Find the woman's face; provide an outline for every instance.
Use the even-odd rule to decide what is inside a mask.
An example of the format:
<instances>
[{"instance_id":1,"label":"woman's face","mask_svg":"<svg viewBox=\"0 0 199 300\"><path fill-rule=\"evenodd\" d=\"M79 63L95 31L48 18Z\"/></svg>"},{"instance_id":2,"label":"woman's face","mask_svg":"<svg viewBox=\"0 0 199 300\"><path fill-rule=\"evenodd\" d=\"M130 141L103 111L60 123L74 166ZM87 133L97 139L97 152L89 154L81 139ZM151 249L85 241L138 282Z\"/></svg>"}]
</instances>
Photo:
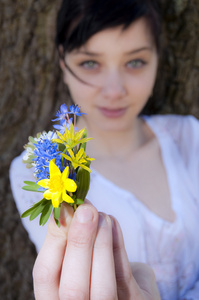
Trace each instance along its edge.
<instances>
[{"instance_id":1,"label":"woman's face","mask_svg":"<svg viewBox=\"0 0 199 300\"><path fill-rule=\"evenodd\" d=\"M122 26L104 30L92 36L84 46L69 53L65 57L66 62L76 75L89 84L84 84L72 75L64 66L63 62L60 63L64 73L64 82L68 85L73 101L81 107L81 111L87 113L85 120L88 126L94 129L109 131L110 130L127 130L132 127L134 121L146 103L152 92L156 76L158 61L158 57L155 45L148 25L143 17L130 25L126 30L122 30Z\"/></svg>"}]
</instances>

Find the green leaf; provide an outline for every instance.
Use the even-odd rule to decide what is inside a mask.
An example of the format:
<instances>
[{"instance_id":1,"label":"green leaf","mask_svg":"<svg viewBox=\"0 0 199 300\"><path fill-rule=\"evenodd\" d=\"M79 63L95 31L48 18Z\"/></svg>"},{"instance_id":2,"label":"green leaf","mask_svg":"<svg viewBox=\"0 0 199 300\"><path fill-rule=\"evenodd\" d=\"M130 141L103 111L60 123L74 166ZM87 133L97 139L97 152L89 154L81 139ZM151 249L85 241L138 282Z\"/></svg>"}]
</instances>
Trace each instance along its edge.
<instances>
[{"instance_id":1,"label":"green leaf","mask_svg":"<svg viewBox=\"0 0 199 300\"><path fill-rule=\"evenodd\" d=\"M29 136L29 142L33 143L37 143L33 137L31 136Z\"/></svg>"},{"instance_id":2,"label":"green leaf","mask_svg":"<svg viewBox=\"0 0 199 300\"><path fill-rule=\"evenodd\" d=\"M77 173L77 177L76 177L78 184L78 186L75 195L77 199L81 199L84 200L86 196L89 189L90 183L90 173L86 170L81 167L79 167Z\"/></svg>"},{"instance_id":3,"label":"green leaf","mask_svg":"<svg viewBox=\"0 0 199 300\"><path fill-rule=\"evenodd\" d=\"M34 209L32 206L31 208L25 211L21 216L21 218L25 218L25 217L29 216Z\"/></svg>"},{"instance_id":4,"label":"green leaf","mask_svg":"<svg viewBox=\"0 0 199 300\"><path fill-rule=\"evenodd\" d=\"M25 184L30 186L32 185L36 186L34 185L38 185L33 181L24 181Z\"/></svg>"},{"instance_id":5,"label":"green leaf","mask_svg":"<svg viewBox=\"0 0 199 300\"><path fill-rule=\"evenodd\" d=\"M75 202L75 204L80 205L84 203L84 200L80 199L76 199Z\"/></svg>"},{"instance_id":6,"label":"green leaf","mask_svg":"<svg viewBox=\"0 0 199 300\"><path fill-rule=\"evenodd\" d=\"M82 147L83 148L85 152L86 150L86 142L82 143L80 143L79 147L79 151Z\"/></svg>"},{"instance_id":7,"label":"green leaf","mask_svg":"<svg viewBox=\"0 0 199 300\"><path fill-rule=\"evenodd\" d=\"M58 220L54 218L56 223L59 228L60 228L61 224L60 224L59 220Z\"/></svg>"},{"instance_id":8,"label":"green leaf","mask_svg":"<svg viewBox=\"0 0 199 300\"><path fill-rule=\"evenodd\" d=\"M57 143L58 147L58 150L62 152L65 152L63 151L67 148L66 147L65 145L61 143Z\"/></svg>"},{"instance_id":9,"label":"green leaf","mask_svg":"<svg viewBox=\"0 0 199 300\"><path fill-rule=\"evenodd\" d=\"M22 187L23 190L30 191L39 192L43 193L43 191L38 191L39 187L40 188L42 187L40 186L34 182L28 181L24 181L25 185L26 183L27 185Z\"/></svg>"},{"instance_id":10,"label":"green leaf","mask_svg":"<svg viewBox=\"0 0 199 300\"><path fill-rule=\"evenodd\" d=\"M42 212L39 223L41 225L45 225L49 218L53 207L51 201L48 202L50 203L47 203Z\"/></svg>"},{"instance_id":11,"label":"green leaf","mask_svg":"<svg viewBox=\"0 0 199 300\"><path fill-rule=\"evenodd\" d=\"M60 212L61 206L60 204L58 208L54 208L54 217L57 221L58 220L60 216Z\"/></svg>"},{"instance_id":12,"label":"green leaf","mask_svg":"<svg viewBox=\"0 0 199 300\"><path fill-rule=\"evenodd\" d=\"M29 216L40 204L44 201L46 201L46 199L43 199L41 200L33 205L33 206L24 212L21 216L21 218L23 218Z\"/></svg>"},{"instance_id":13,"label":"green leaf","mask_svg":"<svg viewBox=\"0 0 199 300\"><path fill-rule=\"evenodd\" d=\"M44 200L44 201L40 203L41 204L37 206L32 212L29 219L31 221L37 217L44 209L47 204L48 204L49 200Z\"/></svg>"},{"instance_id":14,"label":"green leaf","mask_svg":"<svg viewBox=\"0 0 199 300\"><path fill-rule=\"evenodd\" d=\"M22 189L28 191L36 192L43 193L43 191L38 191L38 187L34 188L36 187L30 186L23 186Z\"/></svg>"}]
</instances>

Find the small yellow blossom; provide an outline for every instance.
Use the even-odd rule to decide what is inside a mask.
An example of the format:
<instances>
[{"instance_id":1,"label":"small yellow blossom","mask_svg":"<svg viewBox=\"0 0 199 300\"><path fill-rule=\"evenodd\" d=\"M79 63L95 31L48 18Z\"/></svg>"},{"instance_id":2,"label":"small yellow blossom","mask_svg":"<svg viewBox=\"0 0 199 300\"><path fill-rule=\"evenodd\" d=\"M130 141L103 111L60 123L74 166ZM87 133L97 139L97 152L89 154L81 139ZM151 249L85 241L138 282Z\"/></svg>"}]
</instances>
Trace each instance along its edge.
<instances>
[{"instance_id":1,"label":"small yellow blossom","mask_svg":"<svg viewBox=\"0 0 199 300\"><path fill-rule=\"evenodd\" d=\"M74 147L80 143L84 143L92 139L93 138L82 138L84 134L86 131L86 129L84 128L81 130L77 132L76 133L73 124L74 123L71 123L69 131L66 126L65 129L66 129L64 133L65 134L61 134L61 133L57 131L57 136L58 134L59 139L52 139L52 142L64 144L68 150Z\"/></svg>"},{"instance_id":2,"label":"small yellow blossom","mask_svg":"<svg viewBox=\"0 0 199 300\"><path fill-rule=\"evenodd\" d=\"M62 154L63 157L72 162L73 167L76 169L77 167L81 167L89 172L91 172L90 168L85 165L89 161L95 160L93 158L89 158L86 154L83 148L81 148L77 153L75 156L73 152L71 149L68 149L68 153L70 154L70 158L68 155L64 154Z\"/></svg>"},{"instance_id":3,"label":"small yellow blossom","mask_svg":"<svg viewBox=\"0 0 199 300\"><path fill-rule=\"evenodd\" d=\"M75 192L77 188L76 184L73 180L68 178L69 172L69 167L67 166L62 173L56 165L55 163L55 159L51 159L49 166L50 174L50 179L44 179L40 180L37 184L47 189L44 193L43 197L48 200L52 200L52 206L56 208L60 206L58 205L64 201L70 203L74 203L74 200L65 192Z\"/></svg>"}]
</instances>

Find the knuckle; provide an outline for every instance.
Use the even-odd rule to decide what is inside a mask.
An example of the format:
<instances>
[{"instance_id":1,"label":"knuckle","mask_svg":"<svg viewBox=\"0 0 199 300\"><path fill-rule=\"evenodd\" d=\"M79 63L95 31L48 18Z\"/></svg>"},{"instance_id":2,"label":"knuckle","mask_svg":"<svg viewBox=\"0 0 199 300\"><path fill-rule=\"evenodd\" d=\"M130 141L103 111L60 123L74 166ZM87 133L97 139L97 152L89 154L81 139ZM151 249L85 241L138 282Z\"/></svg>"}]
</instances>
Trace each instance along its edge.
<instances>
[{"instance_id":1,"label":"knuckle","mask_svg":"<svg viewBox=\"0 0 199 300\"><path fill-rule=\"evenodd\" d=\"M42 285L51 284L55 282L55 277L53 276L54 272L51 272L50 268L46 265L40 261L39 264L36 260L32 273L34 282L34 284L38 285L36 284Z\"/></svg>"},{"instance_id":2,"label":"knuckle","mask_svg":"<svg viewBox=\"0 0 199 300\"><path fill-rule=\"evenodd\" d=\"M113 252L116 254L121 253L123 250L123 246L119 244L113 243Z\"/></svg>"},{"instance_id":3,"label":"knuckle","mask_svg":"<svg viewBox=\"0 0 199 300\"><path fill-rule=\"evenodd\" d=\"M117 300L118 298L116 294L116 292L108 290L104 291L101 290L96 296L96 294L92 296L91 294L91 300Z\"/></svg>"},{"instance_id":4,"label":"knuckle","mask_svg":"<svg viewBox=\"0 0 199 300\"><path fill-rule=\"evenodd\" d=\"M116 294L112 292L108 292L103 294L97 299L100 300L117 300L117 295L114 295Z\"/></svg>"},{"instance_id":5,"label":"knuckle","mask_svg":"<svg viewBox=\"0 0 199 300\"><path fill-rule=\"evenodd\" d=\"M109 240L100 240L102 239L98 240L94 245L94 248L98 250L102 250L112 247L111 241Z\"/></svg>"},{"instance_id":6,"label":"knuckle","mask_svg":"<svg viewBox=\"0 0 199 300\"><path fill-rule=\"evenodd\" d=\"M90 236L73 236L71 237L70 237L68 241L68 245L69 245L75 248L88 248L90 246L92 239L92 237Z\"/></svg>"},{"instance_id":7,"label":"knuckle","mask_svg":"<svg viewBox=\"0 0 199 300\"><path fill-rule=\"evenodd\" d=\"M61 289L60 287L59 294L59 299L62 300L89 300L89 297L87 293L83 291L79 290L81 289L76 289L66 288L62 287Z\"/></svg>"},{"instance_id":8,"label":"knuckle","mask_svg":"<svg viewBox=\"0 0 199 300\"><path fill-rule=\"evenodd\" d=\"M65 240L67 240L68 228L69 227L63 228L65 227L57 228L59 227L55 224L51 222L50 221L48 227L48 231L47 235L51 237L51 239L56 241L57 240L59 239L67 241Z\"/></svg>"},{"instance_id":9,"label":"knuckle","mask_svg":"<svg viewBox=\"0 0 199 300\"><path fill-rule=\"evenodd\" d=\"M107 293L105 294L100 295L102 296L98 296L100 297L95 300L117 300L117 295L116 295L112 293Z\"/></svg>"}]
</instances>

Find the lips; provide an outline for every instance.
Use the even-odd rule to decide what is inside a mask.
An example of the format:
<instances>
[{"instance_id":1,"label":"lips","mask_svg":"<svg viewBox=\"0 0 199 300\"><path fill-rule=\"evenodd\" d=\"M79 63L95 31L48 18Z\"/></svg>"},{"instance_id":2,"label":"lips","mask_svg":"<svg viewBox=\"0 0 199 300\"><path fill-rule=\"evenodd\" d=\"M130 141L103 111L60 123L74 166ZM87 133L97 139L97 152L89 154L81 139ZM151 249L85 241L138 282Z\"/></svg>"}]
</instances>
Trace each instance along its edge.
<instances>
[{"instance_id":1,"label":"lips","mask_svg":"<svg viewBox=\"0 0 199 300\"><path fill-rule=\"evenodd\" d=\"M121 108L111 109L103 107L100 107L99 109L100 111L105 117L110 118L118 118L124 115L127 109L128 108Z\"/></svg>"}]
</instances>

